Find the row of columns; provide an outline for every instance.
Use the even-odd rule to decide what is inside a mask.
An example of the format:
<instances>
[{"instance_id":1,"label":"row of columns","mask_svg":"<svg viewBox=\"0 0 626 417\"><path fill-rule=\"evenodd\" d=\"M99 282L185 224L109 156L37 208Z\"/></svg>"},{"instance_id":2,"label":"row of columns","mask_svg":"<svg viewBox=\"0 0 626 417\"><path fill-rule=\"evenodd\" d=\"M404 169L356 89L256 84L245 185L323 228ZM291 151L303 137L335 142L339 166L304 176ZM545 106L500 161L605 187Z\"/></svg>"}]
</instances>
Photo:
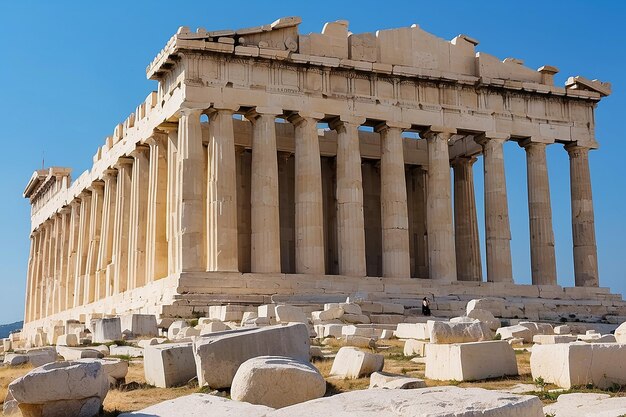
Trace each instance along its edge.
<instances>
[{"instance_id":1,"label":"row of columns","mask_svg":"<svg viewBox=\"0 0 626 417\"><path fill-rule=\"evenodd\" d=\"M237 180L233 116L236 108L203 109L182 109L178 124L165 124L127 157L123 157L97 181L32 234L29 268L27 320L32 320L142 286L155 279L186 271L238 271ZM281 273L279 190L275 119L282 116L295 126L295 273L325 274L322 175L317 125L326 115L302 112L284 114L283 109L258 107L245 114L252 125L251 192L251 271L257 273ZM434 126L420 135L426 139L428 152L426 214L429 278L444 281L482 281L482 274L472 168L474 157L459 157L450 162L448 143L457 130ZM336 184L339 275L361 277L366 275L366 254L359 128L366 120L356 116L340 116L331 120L328 126L337 131ZM380 135L380 188L382 239L382 273L384 277L410 278L409 222L402 132L412 126L387 120L374 127ZM512 282L510 233L503 151L507 136L487 132L475 138L483 149L487 281ZM532 275L533 284L557 284L545 144L527 141L521 143L527 153ZM586 148L568 144L572 189L572 209L576 286L598 286L591 188ZM208 143L204 143L200 119L203 112L210 118ZM454 169L454 203L453 207L450 166Z\"/></svg>"}]
</instances>

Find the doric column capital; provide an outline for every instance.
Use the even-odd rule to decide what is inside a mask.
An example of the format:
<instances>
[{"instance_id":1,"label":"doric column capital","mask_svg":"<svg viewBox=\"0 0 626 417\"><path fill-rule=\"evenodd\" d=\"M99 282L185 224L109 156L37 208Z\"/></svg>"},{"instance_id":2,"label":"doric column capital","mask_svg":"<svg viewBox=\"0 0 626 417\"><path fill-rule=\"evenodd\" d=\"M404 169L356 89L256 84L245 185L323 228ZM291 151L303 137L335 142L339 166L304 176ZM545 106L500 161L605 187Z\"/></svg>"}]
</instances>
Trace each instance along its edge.
<instances>
[{"instance_id":1,"label":"doric column capital","mask_svg":"<svg viewBox=\"0 0 626 417\"><path fill-rule=\"evenodd\" d=\"M77 196L78 199L83 200L90 198L91 198L91 192L90 187L81 191Z\"/></svg>"},{"instance_id":2,"label":"doric column capital","mask_svg":"<svg viewBox=\"0 0 626 417\"><path fill-rule=\"evenodd\" d=\"M163 145L166 141L168 136L167 132L163 130L159 130L155 129L149 137L142 142L150 146L159 145Z\"/></svg>"},{"instance_id":3,"label":"doric column capital","mask_svg":"<svg viewBox=\"0 0 626 417\"><path fill-rule=\"evenodd\" d=\"M120 157L114 165L114 168L118 170L129 166L133 164L133 158L125 157Z\"/></svg>"},{"instance_id":4,"label":"doric column capital","mask_svg":"<svg viewBox=\"0 0 626 417\"><path fill-rule=\"evenodd\" d=\"M483 132L479 134L474 137L474 141L481 146L485 146L488 142L493 141L503 143L510 139L510 135L505 133L490 131L486 131L488 132Z\"/></svg>"},{"instance_id":5,"label":"doric column capital","mask_svg":"<svg viewBox=\"0 0 626 417\"><path fill-rule=\"evenodd\" d=\"M105 170L104 170L101 176L105 183L110 180L117 177L118 172L117 169L114 169L110 168Z\"/></svg>"},{"instance_id":6,"label":"doric column capital","mask_svg":"<svg viewBox=\"0 0 626 417\"><path fill-rule=\"evenodd\" d=\"M144 156L150 150L149 146L142 144L137 144L134 150L132 150L129 154L129 156L135 158L135 159L143 154Z\"/></svg>"},{"instance_id":7,"label":"doric column capital","mask_svg":"<svg viewBox=\"0 0 626 417\"><path fill-rule=\"evenodd\" d=\"M194 117L198 117L199 119L200 115L206 110L199 108L188 108L182 107L184 108L180 108L180 110L181 116Z\"/></svg>"},{"instance_id":8,"label":"doric column capital","mask_svg":"<svg viewBox=\"0 0 626 417\"><path fill-rule=\"evenodd\" d=\"M564 147L568 154L571 159L576 158L583 157L587 156L589 152L592 148L588 146L582 146L577 144L577 142L570 142L572 143L565 144Z\"/></svg>"},{"instance_id":9,"label":"doric column capital","mask_svg":"<svg viewBox=\"0 0 626 417\"><path fill-rule=\"evenodd\" d=\"M287 121L297 126L303 123L313 121L316 123L325 117L325 113L306 111L298 111L290 114L286 117Z\"/></svg>"},{"instance_id":10,"label":"doric column capital","mask_svg":"<svg viewBox=\"0 0 626 417\"><path fill-rule=\"evenodd\" d=\"M456 166L463 166L467 165L472 166L477 160L478 159L474 156L458 156L451 160L451 166L455 167Z\"/></svg>"},{"instance_id":11,"label":"doric column capital","mask_svg":"<svg viewBox=\"0 0 626 417\"><path fill-rule=\"evenodd\" d=\"M58 212L64 215L68 214L71 210L69 206L65 205L67 206L63 206Z\"/></svg>"},{"instance_id":12,"label":"doric column capital","mask_svg":"<svg viewBox=\"0 0 626 417\"><path fill-rule=\"evenodd\" d=\"M178 123L172 122L164 122L160 124L159 124L157 128L159 131L163 131L167 134L174 132L178 130Z\"/></svg>"},{"instance_id":13,"label":"doric column capital","mask_svg":"<svg viewBox=\"0 0 626 417\"><path fill-rule=\"evenodd\" d=\"M103 190L104 186L104 181L98 180L96 180L91 183L91 184L87 189L93 193L94 191L98 192L97 191Z\"/></svg>"},{"instance_id":14,"label":"doric column capital","mask_svg":"<svg viewBox=\"0 0 626 417\"><path fill-rule=\"evenodd\" d=\"M275 118L278 116L283 114L283 110L278 107L264 107L258 106L245 113L245 117L253 123L259 118L264 116L269 117Z\"/></svg>"},{"instance_id":15,"label":"doric column capital","mask_svg":"<svg viewBox=\"0 0 626 417\"><path fill-rule=\"evenodd\" d=\"M379 133L385 131L389 129L398 129L402 131L407 130L405 129L410 129L412 125L409 123L407 123L396 121L387 120L382 122L378 124L374 127L374 131Z\"/></svg>"},{"instance_id":16,"label":"doric column capital","mask_svg":"<svg viewBox=\"0 0 626 417\"><path fill-rule=\"evenodd\" d=\"M329 125L330 129L339 131L340 129L344 129L348 125L356 126L357 128L365 123L366 118L357 116L347 115L343 115L330 120Z\"/></svg>"},{"instance_id":17,"label":"doric column capital","mask_svg":"<svg viewBox=\"0 0 626 417\"><path fill-rule=\"evenodd\" d=\"M433 140L439 138L449 141L451 137L457 133L457 129L443 126L432 125L427 129L419 133L421 137L427 140Z\"/></svg>"},{"instance_id":18,"label":"doric column capital","mask_svg":"<svg viewBox=\"0 0 626 417\"><path fill-rule=\"evenodd\" d=\"M546 145L554 143L554 140L535 136L527 138L518 141L519 146L524 148L527 150L531 148L545 148Z\"/></svg>"}]
</instances>

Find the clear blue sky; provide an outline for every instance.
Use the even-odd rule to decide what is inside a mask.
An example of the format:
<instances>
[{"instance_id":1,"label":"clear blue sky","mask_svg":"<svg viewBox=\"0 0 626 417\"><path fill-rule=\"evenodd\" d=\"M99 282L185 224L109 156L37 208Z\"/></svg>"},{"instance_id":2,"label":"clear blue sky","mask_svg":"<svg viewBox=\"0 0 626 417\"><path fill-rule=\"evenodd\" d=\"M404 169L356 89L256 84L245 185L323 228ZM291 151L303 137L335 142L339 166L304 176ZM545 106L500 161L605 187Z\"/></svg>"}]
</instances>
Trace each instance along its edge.
<instances>
[{"instance_id":1,"label":"clear blue sky","mask_svg":"<svg viewBox=\"0 0 626 417\"><path fill-rule=\"evenodd\" d=\"M420 1L358 1L352 5L339 1L127 1L85 2L20 0L0 2L0 113L4 118L0 164L2 170L0 226L0 324L22 319L29 241L29 204L20 194L34 169L41 167L44 152L46 165L72 166L75 178L90 167L93 154L103 140L157 85L145 78L145 68L180 25L211 30L233 29L270 23L280 16L302 15L301 33L319 32L326 21L347 19L354 33L419 24L424 29L447 40L462 33L481 41L477 49L502 58L517 57L534 69L548 63L561 69L555 82L562 86L567 76L578 75L613 82L613 95L603 100L596 111L597 138L602 148L591 154L601 284L623 294L626 289L626 242L624 152L625 129L619 127L626 119L626 49L623 30L626 19L626 3L615 1ZM525 157L523 150L511 142L505 148L515 281L530 283ZM559 281L562 285L573 286L568 163L567 154L560 145L549 146L548 155ZM480 160L475 166L477 200L482 230L482 166Z\"/></svg>"}]
</instances>

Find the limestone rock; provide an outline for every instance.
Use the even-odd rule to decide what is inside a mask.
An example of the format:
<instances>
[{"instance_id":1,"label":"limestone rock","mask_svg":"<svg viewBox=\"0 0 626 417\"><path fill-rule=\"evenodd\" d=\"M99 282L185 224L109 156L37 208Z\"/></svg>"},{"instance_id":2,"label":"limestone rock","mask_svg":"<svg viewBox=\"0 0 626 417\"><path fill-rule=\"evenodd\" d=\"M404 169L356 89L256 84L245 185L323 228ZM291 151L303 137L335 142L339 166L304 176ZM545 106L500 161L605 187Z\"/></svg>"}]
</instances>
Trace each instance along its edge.
<instances>
[{"instance_id":1,"label":"limestone rock","mask_svg":"<svg viewBox=\"0 0 626 417\"><path fill-rule=\"evenodd\" d=\"M17 366L23 364L28 363L29 359L28 355L25 354L9 353L4 356L4 360L3 363L8 365L9 366Z\"/></svg>"},{"instance_id":2,"label":"limestone rock","mask_svg":"<svg viewBox=\"0 0 626 417\"><path fill-rule=\"evenodd\" d=\"M612 397L608 394L590 393L574 393L559 395L557 401L544 407L544 412L548 415L553 415L556 417L620 417L626 414L626 398L622 397Z\"/></svg>"},{"instance_id":3,"label":"limestone rock","mask_svg":"<svg viewBox=\"0 0 626 417\"><path fill-rule=\"evenodd\" d=\"M275 309L276 318L279 323L308 323L308 320L303 310L298 307L287 305L277 305Z\"/></svg>"},{"instance_id":4,"label":"limestone rock","mask_svg":"<svg viewBox=\"0 0 626 417\"><path fill-rule=\"evenodd\" d=\"M120 317L121 327L122 332L129 331L136 337L142 336L147 337L158 335L156 316L148 314L127 314Z\"/></svg>"},{"instance_id":5,"label":"limestone rock","mask_svg":"<svg viewBox=\"0 0 626 417\"><path fill-rule=\"evenodd\" d=\"M86 358L103 358L105 355L101 352L95 349L87 348L77 348L62 346L57 346L56 349L58 354L63 357L67 361L71 361Z\"/></svg>"},{"instance_id":6,"label":"limestone rock","mask_svg":"<svg viewBox=\"0 0 626 417\"><path fill-rule=\"evenodd\" d=\"M65 334L57 337L57 346L68 346L72 347L74 346L78 346L79 344L78 336L75 334Z\"/></svg>"},{"instance_id":7,"label":"limestone rock","mask_svg":"<svg viewBox=\"0 0 626 417\"><path fill-rule=\"evenodd\" d=\"M412 339L407 339L405 342L403 352L405 356L413 356L415 355L423 357L425 354L425 347L428 343L424 341Z\"/></svg>"},{"instance_id":8,"label":"limestone rock","mask_svg":"<svg viewBox=\"0 0 626 417\"><path fill-rule=\"evenodd\" d=\"M14 415L20 413L18 401L14 399L10 391L9 391L6 396L3 403L3 408L2 412L4 416Z\"/></svg>"},{"instance_id":9,"label":"limestone rock","mask_svg":"<svg viewBox=\"0 0 626 417\"><path fill-rule=\"evenodd\" d=\"M129 364L127 361L115 358L109 358L93 359L81 359L74 361L80 363L92 363L96 362L100 364L109 382L110 386L115 387L124 382L128 372Z\"/></svg>"},{"instance_id":10,"label":"limestone rock","mask_svg":"<svg viewBox=\"0 0 626 417\"><path fill-rule=\"evenodd\" d=\"M505 341L487 341L480 342L453 344L427 344L426 349L426 369L425 374L427 378L438 380L471 381L519 374L514 349Z\"/></svg>"},{"instance_id":11,"label":"limestone rock","mask_svg":"<svg viewBox=\"0 0 626 417\"><path fill-rule=\"evenodd\" d=\"M106 375L100 363L57 362L40 367L13 381L9 386L9 391L18 403L24 417L63 417L72 416L91 417L97 415L109 388L109 383Z\"/></svg>"},{"instance_id":12,"label":"limestone rock","mask_svg":"<svg viewBox=\"0 0 626 417\"><path fill-rule=\"evenodd\" d=\"M575 386L591 384L602 389L610 388L614 383L623 384L626 373L626 345L576 342L568 344L534 345L531 354L531 370L533 379L541 377L548 383L552 383L562 388L568 389Z\"/></svg>"},{"instance_id":13,"label":"limestone rock","mask_svg":"<svg viewBox=\"0 0 626 417\"><path fill-rule=\"evenodd\" d=\"M614 335L616 339L617 343L624 344L626 344L626 322L624 322L615 330Z\"/></svg>"},{"instance_id":14,"label":"limestone rock","mask_svg":"<svg viewBox=\"0 0 626 417\"><path fill-rule=\"evenodd\" d=\"M231 386L231 399L276 408L280 408L310 400L322 397L326 390L326 383L323 377L315 367L309 363L282 356L262 356L247 360L238 369Z\"/></svg>"},{"instance_id":15,"label":"limestone rock","mask_svg":"<svg viewBox=\"0 0 626 417\"><path fill-rule=\"evenodd\" d=\"M378 389L358 390L310 401L271 412L267 417L318 417L322 416L343 417L357 416L362 417L476 417L544 417L541 400L534 396L522 396L475 388L441 387L433 387L413 390L388 390Z\"/></svg>"},{"instance_id":16,"label":"limestone rock","mask_svg":"<svg viewBox=\"0 0 626 417\"><path fill-rule=\"evenodd\" d=\"M187 328L188 326L187 322L184 320L177 320L170 324L168 328L167 336L169 340L173 340L177 338L178 333L184 328Z\"/></svg>"},{"instance_id":17,"label":"limestone rock","mask_svg":"<svg viewBox=\"0 0 626 417\"><path fill-rule=\"evenodd\" d=\"M127 356L132 358L136 358L143 357L144 353L144 349L142 348L130 346L123 346L111 345L109 348L111 356Z\"/></svg>"},{"instance_id":18,"label":"limestone rock","mask_svg":"<svg viewBox=\"0 0 626 417\"><path fill-rule=\"evenodd\" d=\"M370 383L369 388L400 389L414 389L427 387L424 381L420 379L408 377L404 375L387 373L385 372L374 372L370 377Z\"/></svg>"},{"instance_id":19,"label":"limestone rock","mask_svg":"<svg viewBox=\"0 0 626 417\"><path fill-rule=\"evenodd\" d=\"M401 323L397 325L397 328L394 334L397 338L402 339L428 340L430 337L426 323Z\"/></svg>"},{"instance_id":20,"label":"limestone rock","mask_svg":"<svg viewBox=\"0 0 626 417\"><path fill-rule=\"evenodd\" d=\"M533 338L533 343L540 344L547 344L568 343L574 342L577 340L576 336L568 335L534 335Z\"/></svg>"},{"instance_id":21,"label":"limestone rock","mask_svg":"<svg viewBox=\"0 0 626 417\"><path fill-rule=\"evenodd\" d=\"M232 329L225 324L221 322L211 322L202 325L200 331L199 335L203 335L224 331L228 331Z\"/></svg>"},{"instance_id":22,"label":"limestone rock","mask_svg":"<svg viewBox=\"0 0 626 417\"><path fill-rule=\"evenodd\" d=\"M495 297L490 297L488 298L474 299L469 301L466 307L466 314L469 316L472 310L477 309L485 310L490 312L495 316L502 317L504 312L506 308L506 303L504 299Z\"/></svg>"},{"instance_id":23,"label":"limestone rock","mask_svg":"<svg viewBox=\"0 0 626 417\"><path fill-rule=\"evenodd\" d=\"M197 393L166 401L135 412L121 414L117 417L204 417L208 416L215 417L231 417L235 416L248 417L267 417L273 409L268 407L250 404L243 402L231 400L213 395Z\"/></svg>"},{"instance_id":24,"label":"limestone rock","mask_svg":"<svg viewBox=\"0 0 626 417\"><path fill-rule=\"evenodd\" d=\"M533 335L531 331L527 327L519 325L515 325L513 326L501 327L496 331L496 335L500 335L501 340L506 340L516 338L522 338L525 343L531 343Z\"/></svg>"},{"instance_id":25,"label":"limestone rock","mask_svg":"<svg viewBox=\"0 0 626 417\"><path fill-rule=\"evenodd\" d=\"M555 326L554 329L554 333L558 335L565 335L570 334L571 331L570 326L566 325L561 325L559 326Z\"/></svg>"},{"instance_id":26,"label":"limestone rock","mask_svg":"<svg viewBox=\"0 0 626 417\"><path fill-rule=\"evenodd\" d=\"M182 385L186 383L196 375L196 366L193 351L192 343L180 343L155 345L145 348L144 353L144 370L145 378L148 383L157 387L166 388Z\"/></svg>"},{"instance_id":27,"label":"limestone rock","mask_svg":"<svg viewBox=\"0 0 626 417\"><path fill-rule=\"evenodd\" d=\"M330 375L344 378L353 379L368 375L374 372L382 370L384 363L384 356L379 354L374 354L362 351L357 348L351 347L342 347L338 352L333 362Z\"/></svg>"},{"instance_id":28,"label":"limestone rock","mask_svg":"<svg viewBox=\"0 0 626 417\"><path fill-rule=\"evenodd\" d=\"M494 316L490 311L481 309L473 309L466 315L471 318L476 319L487 324L492 331L496 331L501 325L500 320L494 317Z\"/></svg>"},{"instance_id":29,"label":"limestone rock","mask_svg":"<svg viewBox=\"0 0 626 417\"><path fill-rule=\"evenodd\" d=\"M357 315L359 314L350 314L344 313L341 317L341 318L344 322L358 324L368 324L371 322L370 321L369 317L363 314Z\"/></svg>"},{"instance_id":30,"label":"limestone rock","mask_svg":"<svg viewBox=\"0 0 626 417\"><path fill-rule=\"evenodd\" d=\"M432 329L430 333L430 339L431 343L442 344L456 343L475 342L479 341L492 340L493 336L489 327L486 323L481 322L461 323L455 323L436 321L432 321ZM431 322L427 323L430 327Z\"/></svg>"},{"instance_id":31,"label":"limestone rock","mask_svg":"<svg viewBox=\"0 0 626 417\"><path fill-rule=\"evenodd\" d=\"M284 326L271 326L259 328L249 328L219 333L215 335L204 336L196 339L193 346L199 385L207 385L215 389L229 387L237 370L242 363L251 358L259 356L286 356L303 361L309 360L310 341L307 326L298 323Z\"/></svg>"},{"instance_id":32,"label":"limestone rock","mask_svg":"<svg viewBox=\"0 0 626 417\"><path fill-rule=\"evenodd\" d=\"M351 346L365 348L376 348L376 339L361 336L347 335L342 338L346 346Z\"/></svg>"},{"instance_id":33,"label":"limestone rock","mask_svg":"<svg viewBox=\"0 0 626 417\"><path fill-rule=\"evenodd\" d=\"M34 367L37 367L57 361L57 353L54 347L45 347L43 348L27 350L27 354L29 363Z\"/></svg>"},{"instance_id":34,"label":"limestone rock","mask_svg":"<svg viewBox=\"0 0 626 417\"><path fill-rule=\"evenodd\" d=\"M110 342L116 340L121 340L122 337L121 324L120 318L106 318L102 319L95 319L92 325L94 330L93 333L93 343L103 343Z\"/></svg>"}]
</instances>

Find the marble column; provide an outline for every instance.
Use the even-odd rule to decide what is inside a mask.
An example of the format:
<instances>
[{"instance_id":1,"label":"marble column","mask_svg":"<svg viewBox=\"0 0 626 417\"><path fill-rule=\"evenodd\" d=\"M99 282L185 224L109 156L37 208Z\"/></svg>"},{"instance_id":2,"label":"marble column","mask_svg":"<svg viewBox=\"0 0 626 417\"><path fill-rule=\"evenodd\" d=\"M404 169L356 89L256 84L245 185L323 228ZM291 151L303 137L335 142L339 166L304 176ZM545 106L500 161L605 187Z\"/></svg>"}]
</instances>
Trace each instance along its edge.
<instances>
[{"instance_id":1,"label":"marble column","mask_svg":"<svg viewBox=\"0 0 626 417\"><path fill-rule=\"evenodd\" d=\"M59 296L60 294L60 269L61 263L60 258L61 254L62 226L62 217L58 212L53 215L54 229L53 265L53 271L52 275L53 285L53 289L51 295L52 303L51 313L56 315L60 310Z\"/></svg>"},{"instance_id":2,"label":"marble column","mask_svg":"<svg viewBox=\"0 0 626 417\"><path fill-rule=\"evenodd\" d=\"M589 148L572 143L565 146L569 156L570 164L571 205L572 215L573 251L574 263L575 285L583 287L599 287L599 281L597 251L595 233L595 223L590 173L588 157Z\"/></svg>"},{"instance_id":3,"label":"marble column","mask_svg":"<svg viewBox=\"0 0 626 417\"><path fill-rule=\"evenodd\" d=\"M172 229L174 241L172 248L172 255L176 262L177 272L198 271L204 271L206 263L204 235L204 202L202 198L204 181L202 135L200 117L203 110L183 108L181 112L177 131L178 135L174 143L176 162L173 167L177 171L173 177L174 185L172 207Z\"/></svg>"},{"instance_id":4,"label":"marble column","mask_svg":"<svg viewBox=\"0 0 626 417\"><path fill-rule=\"evenodd\" d=\"M132 182L132 168L133 158L121 157L115 166L118 172L117 176L115 213L112 254L113 272L113 294L118 294L128 289L128 250L129 232L130 202Z\"/></svg>"},{"instance_id":5,"label":"marble column","mask_svg":"<svg viewBox=\"0 0 626 417\"><path fill-rule=\"evenodd\" d=\"M102 222L100 230L101 235L100 242L98 249L98 256L96 268L96 301L109 296L113 293L112 268L111 270L112 261L113 245L115 225L115 218L117 170L111 169L106 169L102 176L104 184L102 211L101 218Z\"/></svg>"},{"instance_id":6,"label":"marble column","mask_svg":"<svg viewBox=\"0 0 626 417\"><path fill-rule=\"evenodd\" d=\"M295 205L296 273L321 275L325 273L322 182L321 177L321 160L317 130L317 122L325 116L320 113L301 113L289 116L288 121L294 125L295 137Z\"/></svg>"},{"instance_id":7,"label":"marble column","mask_svg":"<svg viewBox=\"0 0 626 417\"><path fill-rule=\"evenodd\" d=\"M97 263L101 238L102 217L104 190L104 183L101 181L94 181L89 189L91 192L91 207L89 229L88 235L89 244L86 264L85 279L86 284L82 304L88 304L96 300L96 288L98 284L96 280Z\"/></svg>"},{"instance_id":8,"label":"marble column","mask_svg":"<svg viewBox=\"0 0 626 417\"><path fill-rule=\"evenodd\" d=\"M487 266L487 282L513 282L510 242L511 238L510 226L508 209L503 146L510 136L491 132L475 137L476 142L481 145L483 152L484 174L484 200L485 222L486 258Z\"/></svg>"},{"instance_id":9,"label":"marble column","mask_svg":"<svg viewBox=\"0 0 626 417\"><path fill-rule=\"evenodd\" d=\"M45 257L46 261L45 276L45 290L43 294L43 310L42 317L46 317L51 314L53 287L53 276L54 258L53 256L55 244L55 227L53 218L46 221L47 225L47 243Z\"/></svg>"},{"instance_id":10,"label":"marble column","mask_svg":"<svg viewBox=\"0 0 626 417\"><path fill-rule=\"evenodd\" d=\"M37 296L37 311L36 318L39 319L45 316L45 295L47 275L47 256L49 244L49 228L47 222L45 222L40 226L42 229L42 240L41 253L40 276L38 281Z\"/></svg>"},{"instance_id":11,"label":"marble column","mask_svg":"<svg viewBox=\"0 0 626 417\"><path fill-rule=\"evenodd\" d=\"M74 308L83 304L85 289L85 275L89 241L89 229L91 209L91 194L88 192L82 192L79 196L80 202L79 223L79 227L76 254L76 262L74 272Z\"/></svg>"},{"instance_id":12,"label":"marble column","mask_svg":"<svg viewBox=\"0 0 626 417\"><path fill-rule=\"evenodd\" d=\"M402 134L403 129L411 127L409 125L388 121L379 125L375 129L380 135L380 148L381 152L380 169L381 193L380 191L381 205L382 249L382 277L410 278L410 265L408 209Z\"/></svg>"},{"instance_id":13,"label":"marble column","mask_svg":"<svg viewBox=\"0 0 626 417\"><path fill-rule=\"evenodd\" d=\"M75 292L75 275L77 260L77 250L79 233L80 219L80 204L79 200L75 199L70 203L70 229L67 259L68 259L66 281L67 285L66 290L66 309L74 308Z\"/></svg>"},{"instance_id":14,"label":"marble column","mask_svg":"<svg viewBox=\"0 0 626 417\"><path fill-rule=\"evenodd\" d=\"M168 276L167 207L168 165L167 145L168 137L163 133L156 132L145 142L150 146L148 206L146 248L146 276L148 281L153 281Z\"/></svg>"},{"instance_id":15,"label":"marble column","mask_svg":"<svg viewBox=\"0 0 626 417\"><path fill-rule=\"evenodd\" d=\"M457 273L457 280L462 281L482 281L482 271L475 195L474 188L473 165L477 158L464 156L453 159L452 164L454 175L454 210L455 242Z\"/></svg>"},{"instance_id":16,"label":"marble column","mask_svg":"<svg viewBox=\"0 0 626 417\"><path fill-rule=\"evenodd\" d=\"M428 157L427 231L429 255L429 273L430 279L450 282L457 280L454 230L453 225L451 183L449 155L449 140L456 130L439 127L433 127L421 135L427 139Z\"/></svg>"},{"instance_id":17,"label":"marble column","mask_svg":"<svg viewBox=\"0 0 626 417\"><path fill-rule=\"evenodd\" d=\"M70 217L71 211L69 207L65 206L60 211L62 222L60 264L59 274L60 274L59 283L60 281L59 301L60 311L64 311L68 308L67 303L68 271L68 254L70 234Z\"/></svg>"},{"instance_id":18,"label":"marble column","mask_svg":"<svg viewBox=\"0 0 626 417\"><path fill-rule=\"evenodd\" d=\"M546 156L546 144L527 140L519 144L526 149L527 163L527 174L528 196L530 238L532 285L557 285L555 250L550 194Z\"/></svg>"},{"instance_id":19,"label":"marble column","mask_svg":"<svg viewBox=\"0 0 626 417\"><path fill-rule=\"evenodd\" d=\"M280 273L281 269L280 260L280 228L278 170L275 119L276 115L282 113L282 109L268 109L259 107L245 115L252 122L251 188L251 273Z\"/></svg>"},{"instance_id":20,"label":"marble column","mask_svg":"<svg viewBox=\"0 0 626 417\"><path fill-rule=\"evenodd\" d=\"M133 159L131 191L130 196L129 230L128 249L128 289L130 290L144 286L147 282L146 277L146 247L148 203L148 198L149 162L148 158L149 146L145 145L138 145L130 154Z\"/></svg>"},{"instance_id":21,"label":"marble column","mask_svg":"<svg viewBox=\"0 0 626 417\"><path fill-rule=\"evenodd\" d=\"M167 131L167 215L166 223L168 250L168 276L180 272L180 257L179 253L180 243L180 215L180 200L178 197L179 180L178 141L178 124L175 128L172 125Z\"/></svg>"},{"instance_id":22,"label":"marble column","mask_svg":"<svg viewBox=\"0 0 626 417\"><path fill-rule=\"evenodd\" d=\"M236 166L233 120L234 109L213 109L209 116L209 128L210 132L207 156L208 160L207 203L207 265L209 271L238 271L238 250ZM199 145L201 150L201 135L199 131Z\"/></svg>"},{"instance_id":23,"label":"marble column","mask_svg":"<svg viewBox=\"0 0 626 417\"><path fill-rule=\"evenodd\" d=\"M24 322L26 323L31 321L32 319L31 309L33 298L32 294L35 276L35 268L37 256L37 240L38 233L35 231L31 233L30 244L29 261L28 265L27 286L25 304L25 311Z\"/></svg>"},{"instance_id":24,"label":"marble column","mask_svg":"<svg viewBox=\"0 0 626 417\"><path fill-rule=\"evenodd\" d=\"M361 160L359 136L359 127L365 122L365 118L341 116L330 123L330 127L337 131L336 182L337 216L337 232L339 256L339 274L358 277L366 276L366 261L362 174L361 169Z\"/></svg>"}]
</instances>

